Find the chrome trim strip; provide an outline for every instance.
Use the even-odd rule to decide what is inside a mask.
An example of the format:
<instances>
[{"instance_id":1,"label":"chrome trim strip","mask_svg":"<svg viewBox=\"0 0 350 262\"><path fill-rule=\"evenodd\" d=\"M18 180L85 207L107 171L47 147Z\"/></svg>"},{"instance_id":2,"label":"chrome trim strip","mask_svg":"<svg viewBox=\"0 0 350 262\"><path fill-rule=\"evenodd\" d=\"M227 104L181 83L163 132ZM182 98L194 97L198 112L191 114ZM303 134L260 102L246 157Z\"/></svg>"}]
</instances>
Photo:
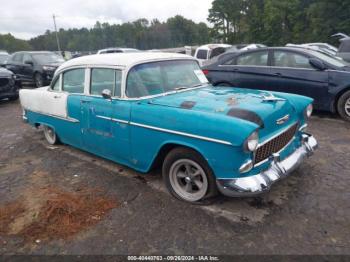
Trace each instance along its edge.
<instances>
[{"instance_id":1,"label":"chrome trim strip","mask_svg":"<svg viewBox=\"0 0 350 262\"><path fill-rule=\"evenodd\" d=\"M299 129L299 131L301 131L305 130L308 126L308 124L306 124L302 125Z\"/></svg>"},{"instance_id":2,"label":"chrome trim strip","mask_svg":"<svg viewBox=\"0 0 350 262\"><path fill-rule=\"evenodd\" d=\"M74 123L80 123L80 121L78 119L67 117L58 116L50 114L37 111L30 110L26 109L26 111L27 111L40 114L47 116L56 118L62 120Z\"/></svg>"},{"instance_id":3,"label":"chrome trim strip","mask_svg":"<svg viewBox=\"0 0 350 262\"><path fill-rule=\"evenodd\" d=\"M275 153L274 159L270 166L265 170L260 173L251 176L234 178L220 179L216 180L219 191L223 194L230 197L249 197L258 195L265 192L269 191L272 185L277 182L290 175L306 158L311 156L317 148L318 146L316 139L312 135L303 134L303 138L302 145L286 158L282 161L279 160L279 155Z\"/></svg>"},{"instance_id":4,"label":"chrome trim strip","mask_svg":"<svg viewBox=\"0 0 350 262\"><path fill-rule=\"evenodd\" d=\"M98 115L95 116L98 118L99 118L111 121L125 124L129 124L129 121L119 119L107 117Z\"/></svg>"},{"instance_id":5,"label":"chrome trim strip","mask_svg":"<svg viewBox=\"0 0 350 262\"><path fill-rule=\"evenodd\" d=\"M133 122L130 122L130 125L136 126L140 127L154 130L158 131L165 132L178 135L194 138L206 141L218 143L232 146L232 143L227 141L220 140L207 137L200 136L182 132L166 129L161 128L147 125L137 123Z\"/></svg>"}]
</instances>

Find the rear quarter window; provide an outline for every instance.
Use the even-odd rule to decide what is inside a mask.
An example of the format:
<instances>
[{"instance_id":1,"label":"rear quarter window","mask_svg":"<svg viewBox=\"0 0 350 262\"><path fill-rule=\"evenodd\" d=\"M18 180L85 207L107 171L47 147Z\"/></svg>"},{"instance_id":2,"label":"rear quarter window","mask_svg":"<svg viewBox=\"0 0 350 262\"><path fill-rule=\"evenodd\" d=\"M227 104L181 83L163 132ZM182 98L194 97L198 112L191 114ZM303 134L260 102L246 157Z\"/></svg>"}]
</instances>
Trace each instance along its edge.
<instances>
[{"instance_id":1,"label":"rear quarter window","mask_svg":"<svg viewBox=\"0 0 350 262\"><path fill-rule=\"evenodd\" d=\"M340 46L339 49L339 53L341 53L350 52L350 39L348 40L342 41Z\"/></svg>"},{"instance_id":2,"label":"rear quarter window","mask_svg":"<svg viewBox=\"0 0 350 262\"><path fill-rule=\"evenodd\" d=\"M200 49L202 50L198 50L196 58L201 59L207 60L205 59L207 59L208 51L206 50Z\"/></svg>"}]
</instances>

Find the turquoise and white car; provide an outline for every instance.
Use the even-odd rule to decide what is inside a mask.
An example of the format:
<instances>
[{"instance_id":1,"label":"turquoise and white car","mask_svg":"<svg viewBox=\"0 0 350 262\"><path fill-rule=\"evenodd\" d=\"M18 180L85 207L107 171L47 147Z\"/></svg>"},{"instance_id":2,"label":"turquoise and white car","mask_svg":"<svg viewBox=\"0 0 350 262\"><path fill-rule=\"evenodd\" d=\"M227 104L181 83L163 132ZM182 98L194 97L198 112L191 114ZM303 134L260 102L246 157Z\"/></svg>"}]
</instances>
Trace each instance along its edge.
<instances>
[{"instance_id":1,"label":"turquoise and white car","mask_svg":"<svg viewBox=\"0 0 350 262\"><path fill-rule=\"evenodd\" d=\"M68 61L58 68L50 86L33 90L20 90L20 97L24 120L36 127L42 126L48 143L53 144L61 142L111 160L144 173L161 166L165 183L168 189L175 197L188 202L202 202L220 192L225 195L238 197L253 196L268 191L271 185L290 174L318 147L314 137L306 132L307 122L312 112L312 99L298 95L225 87L220 88L211 86L194 58L185 55L158 53L129 53L86 56Z\"/></svg>"}]
</instances>

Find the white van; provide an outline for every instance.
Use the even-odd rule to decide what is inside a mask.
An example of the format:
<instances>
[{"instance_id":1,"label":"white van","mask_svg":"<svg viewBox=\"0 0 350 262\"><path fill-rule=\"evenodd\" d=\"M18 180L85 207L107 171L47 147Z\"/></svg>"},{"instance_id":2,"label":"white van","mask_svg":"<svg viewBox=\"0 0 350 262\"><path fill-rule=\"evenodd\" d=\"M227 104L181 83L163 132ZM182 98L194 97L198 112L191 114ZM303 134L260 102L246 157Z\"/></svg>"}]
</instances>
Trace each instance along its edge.
<instances>
[{"instance_id":1,"label":"white van","mask_svg":"<svg viewBox=\"0 0 350 262\"><path fill-rule=\"evenodd\" d=\"M208 60L225 52L227 52L225 51L233 46L226 44L208 44L198 47L196 50L194 57L197 58L200 63L200 65L202 65L204 61Z\"/></svg>"}]
</instances>

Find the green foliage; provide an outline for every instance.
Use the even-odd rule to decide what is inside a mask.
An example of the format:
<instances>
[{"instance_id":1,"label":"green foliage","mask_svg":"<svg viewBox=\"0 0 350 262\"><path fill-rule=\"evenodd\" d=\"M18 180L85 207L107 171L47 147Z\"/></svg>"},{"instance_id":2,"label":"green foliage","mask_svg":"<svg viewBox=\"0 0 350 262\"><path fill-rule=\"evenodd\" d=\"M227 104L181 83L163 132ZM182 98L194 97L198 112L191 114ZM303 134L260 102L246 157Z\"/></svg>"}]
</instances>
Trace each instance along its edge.
<instances>
[{"instance_id":1,"label":"green foliage","mask_svg":"<svg viewBox=\"0 0 350 262\"><path fill-rule=\"evenodd\" d=\"M176 16L163 23L156 19L149 21L143 18L132 22L125 23L118 25L112 25L105 23L96 22L95 26L90 29L85 28L77 29L70 29L66 30L60 29L58 33L62 50L73 51L91 51L111 47L125 47L143 49L141 50L176 47L187 45L197 45L206 43L210 41L209 34L209 29L205 23L196 23L181 16ZM56 33L48 30L44 34L31 39L27 42L21 41L28 46L18 48L14 46L11 48L3 48L12 51L23 49L44 50L57 50Z\"/></svg>"},{"instance_id":2,"label":"green foliage","mask_svg":"<svg viewBox=\"0 0 350 262\"><path fill-rule=\"evenodd\" d=\"M23 40L16 39L15 37L10 34L5 34L7 35L0 35L0 50L5 50L9 52L11 52L19 50L30 50L31 48L27 41Z\"/></svg>"},{"instance_id":3,"label":"green foliage","mask_svg":"<svg viewBox=\"0 0 350 262\"><path fill-rule=\"evenodd\" d=\"M213 23L212 36L219 40L230 43L264 43L271 46L282 45L289 43L322 42L331 42L336 43L336 40L330 39L330 35L339 32L350 33L350 1L338 0L232 0L214 0L212 8L209 11L208 21Z\"/></svg>"}]
</instances>

